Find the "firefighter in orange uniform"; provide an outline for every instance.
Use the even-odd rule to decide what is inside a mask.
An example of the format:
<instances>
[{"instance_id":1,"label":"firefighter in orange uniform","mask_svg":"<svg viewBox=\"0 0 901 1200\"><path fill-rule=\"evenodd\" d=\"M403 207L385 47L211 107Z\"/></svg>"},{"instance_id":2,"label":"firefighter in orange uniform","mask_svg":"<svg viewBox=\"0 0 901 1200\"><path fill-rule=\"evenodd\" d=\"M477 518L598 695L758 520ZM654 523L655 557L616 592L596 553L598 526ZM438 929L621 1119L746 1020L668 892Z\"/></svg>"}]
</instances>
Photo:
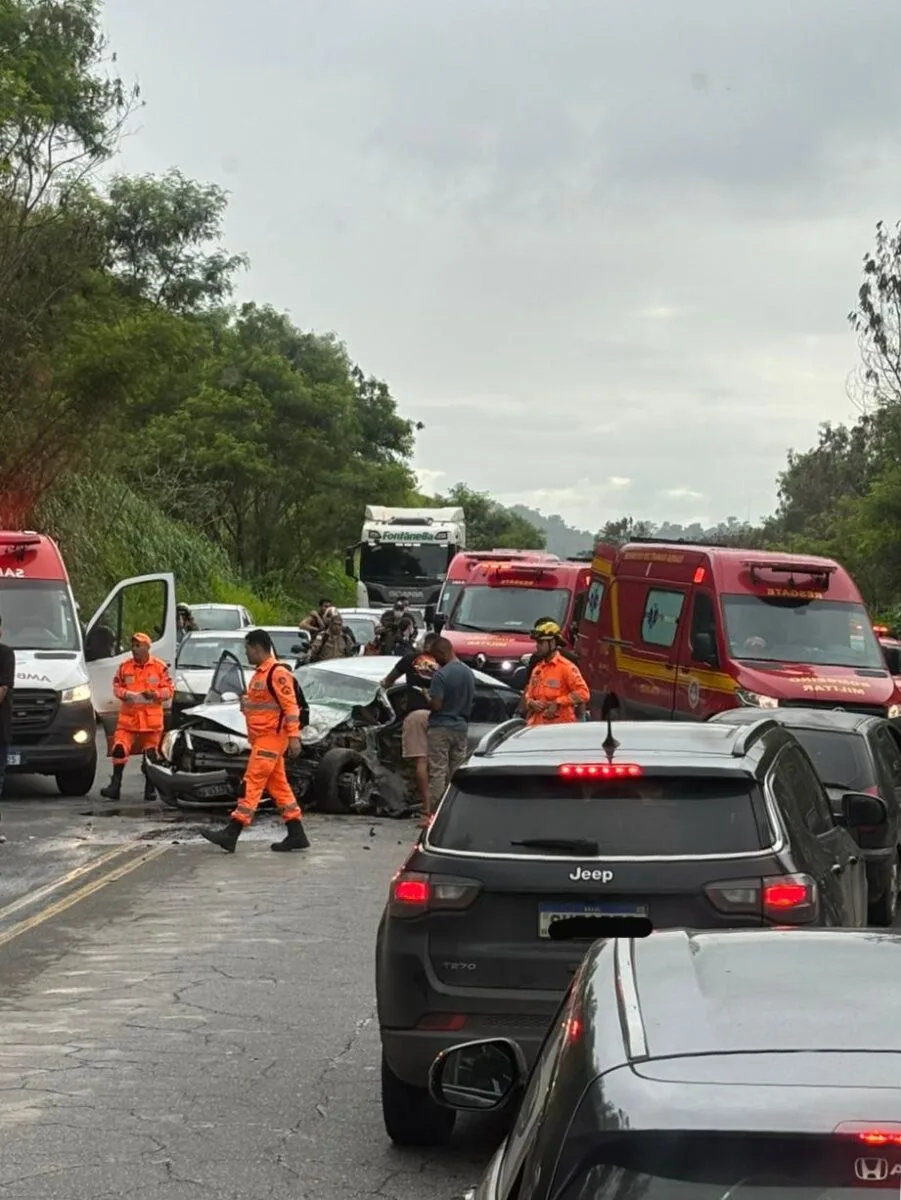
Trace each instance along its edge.
<instances>
[{"instance_id":1,"label":"firefighter in orange uniform","mask_svg":"<svg viewBox=\"0 0 901 1200\"><path fill-rule=\"evenodd\" d=\"M226 827L201 830L202 837L233 854L241 832L250 825L265 791L274 801L286 826L285 839L270 846L273 851L306 850L310 845L302 823L302 813L286 776L284 756L296 757L300 752L300 711L294 678L289 668L276 659L271 638L263 629L249 631L245 638L245 650L248 661L256 670L240 703L246 719L251 752L239 794L238 803Z\"/></svg>"},{"instance_id":2,"label":"firefighter in orange uniform","mask_svg":"<svg viewBox=\"0 0 901 1200\"><path fill-rule=\"evenodd\" d=\"M523 703L527 724L575 723L578 719L578 708L588 703L590 695L588 687L578 667L559 652L560 626L554 621L544 621L539 623L533 631L538 659L533 668L525 689Z\"/></svg>"},{"instance_id":3,"label":"firefighter in orange uniform","mask_svg":"<svg viewBox=\"0 0 901 1200\"><path fill-rule=\"evenodd\" d=\"M146 633L136 632L131 639L131 657L121 663L114 679L114 694L121 704L116 729L111 741L111 756L113 763L113 774L109 785L99 793L107 799L120 800L123 771L131 754L159 748L164 728L164 704L173 698L174 688L166 663L151 654L151 639ZM144 802L156 800L156 793L148 778L145 782Z\"/></svg>"}]
</instances>

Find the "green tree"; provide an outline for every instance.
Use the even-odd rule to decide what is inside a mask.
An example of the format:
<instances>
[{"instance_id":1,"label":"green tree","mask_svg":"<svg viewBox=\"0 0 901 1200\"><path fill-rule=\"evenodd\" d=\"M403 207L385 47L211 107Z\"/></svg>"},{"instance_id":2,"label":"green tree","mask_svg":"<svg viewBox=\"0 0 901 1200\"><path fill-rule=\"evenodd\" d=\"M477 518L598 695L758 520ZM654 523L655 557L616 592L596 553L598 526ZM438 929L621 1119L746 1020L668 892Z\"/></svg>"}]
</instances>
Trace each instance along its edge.
<instances>
[{"instance_id":1,"label":"green tree","mask_svg":"<svg viewBox=\"0 0 901 1200\"><path fill-rule=\"evenodd\" d=\"M491 499L488 494L474 491L462 483L457 483L446 496L433 498L435 506L461 506L466 516L467 548L481 550L500 548L509 549L545 549L545 535L527 520Z\"/></svg>"}]
</instances>

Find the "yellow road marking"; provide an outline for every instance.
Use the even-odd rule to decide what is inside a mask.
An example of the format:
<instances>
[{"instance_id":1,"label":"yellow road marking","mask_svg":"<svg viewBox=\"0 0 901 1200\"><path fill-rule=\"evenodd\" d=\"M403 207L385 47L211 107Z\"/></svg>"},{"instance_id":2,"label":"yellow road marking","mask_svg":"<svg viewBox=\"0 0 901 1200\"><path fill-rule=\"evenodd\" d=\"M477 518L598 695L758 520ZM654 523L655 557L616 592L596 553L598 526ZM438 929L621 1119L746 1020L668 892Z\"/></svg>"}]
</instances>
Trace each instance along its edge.
<instances>
[{"instance_id":1,"label":"yellow road marking","mask_svg":"<svg viewBox=\"0 0 901 1200\"><path fill-rule=\"evenodd\" d=\"M45 885L23 896L0 909L0 922L23 908L27 907L100 867L134 849L136 843L126 842L87 862Z\"/></svg>"},{"instance_id":2,"label":"yellow road marking","mask_svg":"<svg viewBox=\"0 0 901 1200\"><path fill-rule=\"evenodd\" d=\"M166 853L168 846L156 846L148 849L142 854L81 887L69 895L61 898L38 913L21 921L0 935L0 947L19 936L58 915L111 883L115 882L134 870ZM133 843L127 848L134 848Z\"/></svg>"}]
</instances>

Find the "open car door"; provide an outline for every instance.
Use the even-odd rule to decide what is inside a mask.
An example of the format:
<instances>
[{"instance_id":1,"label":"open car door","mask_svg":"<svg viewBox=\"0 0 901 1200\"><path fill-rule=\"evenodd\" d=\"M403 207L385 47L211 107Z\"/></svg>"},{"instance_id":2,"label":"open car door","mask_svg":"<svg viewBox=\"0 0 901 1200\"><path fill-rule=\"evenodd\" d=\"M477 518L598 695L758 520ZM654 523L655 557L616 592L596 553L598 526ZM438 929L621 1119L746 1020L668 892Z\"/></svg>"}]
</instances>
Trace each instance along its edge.
<instances>
[{"instance_id":1,"label":"open car door","mask_svg":"<svg viewBox=\"0 0 901 1200\"><path fill-rule=\"evenodd\" d=\"M215 669L209 690L203 703L210 704L230 702L246 693L246 681L243 666L235 655L228 650L223 650Z\"/></svg>"},{"instance_id":2,"label":"open car door","mask_svg":"<svg viewBox=\"0 0 901 1200\"><path fill-rule=\"evenodd\" d=\"M114 587L87 625L84 638L86 662L91 685L94 708L108 735L114 731L120 705L114 694L113 683L119 665L131 653L130 644L134 632L146 632L152 639L152 654L166 662L170 669L174 663L177 647L175 578L171 572L128 578Z\"/></svg>"}]
</instances>

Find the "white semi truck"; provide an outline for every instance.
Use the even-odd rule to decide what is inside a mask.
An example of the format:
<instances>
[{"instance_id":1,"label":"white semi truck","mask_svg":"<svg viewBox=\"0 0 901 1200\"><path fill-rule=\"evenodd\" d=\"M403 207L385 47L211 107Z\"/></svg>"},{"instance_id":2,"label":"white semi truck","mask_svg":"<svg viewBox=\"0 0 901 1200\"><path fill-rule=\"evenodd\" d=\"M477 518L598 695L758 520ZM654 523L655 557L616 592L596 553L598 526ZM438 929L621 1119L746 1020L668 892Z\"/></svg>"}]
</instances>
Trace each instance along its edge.
<instances>
[{"instance_id":1,"label":"white semi truck","mask_svg":"<svg viewBox=\"0 0 901 1200\"><path fill-rule=\"evenodd\" d=\"M435 604L450 562L456 553L466 547L465 513L461 507L435 508L395 508L368 504L365 510L360 542L347 550L346 573L357 581L357 603L359 607L389 608L399 597L406 597L412 607L421 608Z\"/></svg>"}]
</instances>

